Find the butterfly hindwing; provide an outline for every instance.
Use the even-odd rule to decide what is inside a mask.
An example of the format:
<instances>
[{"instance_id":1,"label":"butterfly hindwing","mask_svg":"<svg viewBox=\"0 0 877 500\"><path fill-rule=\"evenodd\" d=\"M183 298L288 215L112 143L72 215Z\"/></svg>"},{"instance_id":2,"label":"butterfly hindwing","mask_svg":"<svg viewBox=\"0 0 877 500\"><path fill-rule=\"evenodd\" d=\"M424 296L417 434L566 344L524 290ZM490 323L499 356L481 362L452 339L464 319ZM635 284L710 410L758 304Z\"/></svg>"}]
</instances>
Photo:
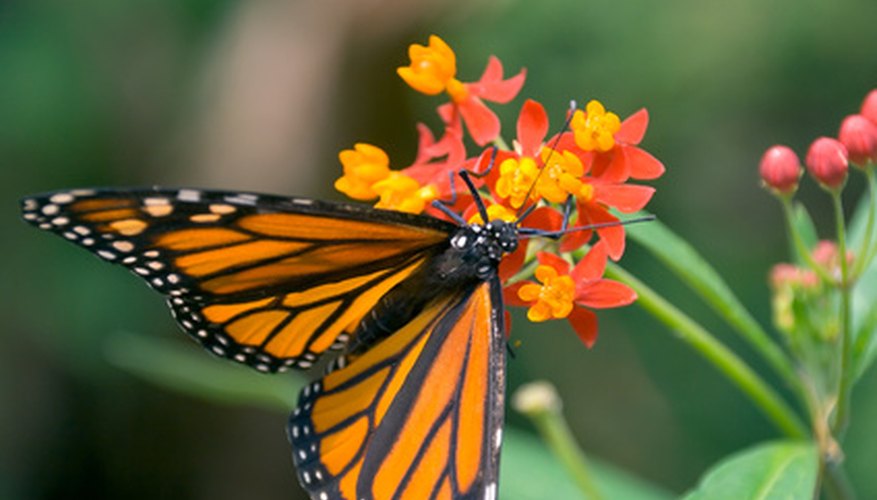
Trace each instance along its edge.
<instances>
[{"instance_id":1,"label":"butterfly hindwing","mask_svg":"<svg viewBox=\"0 0 877 500\"><path fill-rule=\"evenodd\" d=\"M124 265L165 296L180 326L213 353L253 366L262 371L277 371L293 366L308 368L324 350L342 345L356 324L391 289L417 271L433 255L441 249L456 226L437 219L346 204L245 193L155 189L151 190L70 190L27 198L22 201L23 218L38 227L55 233L83 247L107 261Z\"/></svg>"},{"instance_id":2,"label":"butterfly hindwing","mask_svg":"<svg viewBox=\"0 0 877 500\"><path fill-rule=\"evenodd\" d=\"M493 278L435 300L401 329L304 389L287 428L301 483L314 499L407 498L495 498L503 413L505 339L499 282Z\"/></svg>"}]
</instances>

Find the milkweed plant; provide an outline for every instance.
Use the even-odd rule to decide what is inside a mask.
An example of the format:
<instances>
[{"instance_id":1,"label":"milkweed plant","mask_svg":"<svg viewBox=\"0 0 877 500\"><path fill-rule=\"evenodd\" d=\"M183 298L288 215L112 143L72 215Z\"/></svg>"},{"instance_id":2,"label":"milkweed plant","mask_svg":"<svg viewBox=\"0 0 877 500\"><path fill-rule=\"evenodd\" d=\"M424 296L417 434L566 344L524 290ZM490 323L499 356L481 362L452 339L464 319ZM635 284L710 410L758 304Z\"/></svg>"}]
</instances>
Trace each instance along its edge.
<instances>
[{"instance_id":1,"label":"milkweed plant","mask_svg":"<svg viewBox=\"0 0 877 500\"><path fill-rule=\"evenodd\" d=\"M471 199L453 185L456 171L471 171L491 217L511 221L526 216L528 226L564 236L557 238L529 238L501 267L506 305L526 307L529 321L567 320L583 343L590 348L597 340L598 322L594 310L638 304L708 360L774 424L781 440L735 455L707 473L701 483L688 494L692 498L745 498L766 488L789 498L808 498L822 490L828 498L850 498L853 494L843 472L843 438L850 421L850 400L855 382L877 354L874 338L877 316L873 295L860 285L877 253L875 237L875 164L877 160L877 90L870 92L859 113L843 120L837 138L821 137L813 142L804 158L807 171L833 201L834 237L820 241L805 207L794 199L804 169L794 151L782 145L769 148L762 158L759 170L764 187L778 200L785 215L793 250L789 263L778 263L770 272L775 335L771 336L752 316L714 269L660 222L649 222L629 232L697 292L760 354L797 401L789 402L741 357L693 319L618 264L625 250L627 230L617 222L643 210L656 190L638 182L656 180L665 172L664 164L640 147L650 119L645 108L623 119L595 99L566 113L566 123L550 125L545 108L533 98L524 101L515 124L515 139L509 143L502 137L500 120L486 103L507 104L519 94L524 84L525 70L506 78L500 59L491 56L480 79L468 83L458 79L455 52L439 36L431 36L427 45L411 44L408 52L410 64L397 69L398 76L415 91L442 99L437 112L444 126L437 140L427 126L418 124L419 148L413 164L395 169L388 153L376 145L360 143L338 155L344 171L334 186L352 199L375 202L376 207L446 217L433 201L448 200L471 221L480 218ZM587 497L601 498L599 487L563 422L558 396L543 383L523 387L514 396L512 405L530 417ZM844 216L844 192L851 166L868 181L868 198L852 232ZM751 464L771 456L778 475L753 474Z\"/></svg>"},{"instance_id":2,"label":"milkweed plant","mask_svg":"<svg viewBox=\"0 0 877 500\"><path fill-rule=\"evenodd\" d=\"M804 156L804 167L793 149L779 145L766 150L758 167L762 184L783 211L791 249L789 262L777 264L766 274L772 294L773 334L753 316L722 277L694 249L659 220L626 227L622 222L641 218L656 189L642 183L659 179L665 171L664 164L640 146L648 127L649 115L644 108L623 119L595 98L583 102L583 107L557 111L564 119L552 124L542 103L526 98L518 113L511 142L503 138L501 122L489 105L506 105L519 96L526 79L525 69L507 77L499 58L490 57L480 78L470 82L458 77L455 51L438 36L430 36L427 45L413 44L408 49L410 63L397 69L398 77L413 90L441 100L436 110L443 127L436 133L422 123L415 126L419 138L416 158L408 165L377 145L358 143L338 154L343 170L334 187L348 197L381 208L448 218L440 203L470 222L481 222L472 194L460 183L459 172L468 171L490 218L519 222L552 237L529 237L499 266L506 305L525 308L529 322L566 321L586 347L591 348L598 339L598 310L636 304L712 365L774 425L777 439L735 453L704 473L685 498L810 498L821 495L835 500L855 497L844 471L844 436L851 420L850 403L855 384L877 356L877 269L872 265L877 249L875 165L877 161L877 90L870 91L858 113L844 118L836 138L817 137ZM561 400L548 383L538 382L520 388L512 397L512 407L528 416L573 483L586 498L618 498L619 490L590 465L564 422ZM774 386L745 359L685 312L685 304L673 304L619 264L629 238L648 251L701 297L762 359L783 387ZM834 213L832 236L821 240L805 206L794 199L805 169L831 200ZM868 191L850 221L844 216L846 185L864 176Z\"/></svg>"}]
</instances>

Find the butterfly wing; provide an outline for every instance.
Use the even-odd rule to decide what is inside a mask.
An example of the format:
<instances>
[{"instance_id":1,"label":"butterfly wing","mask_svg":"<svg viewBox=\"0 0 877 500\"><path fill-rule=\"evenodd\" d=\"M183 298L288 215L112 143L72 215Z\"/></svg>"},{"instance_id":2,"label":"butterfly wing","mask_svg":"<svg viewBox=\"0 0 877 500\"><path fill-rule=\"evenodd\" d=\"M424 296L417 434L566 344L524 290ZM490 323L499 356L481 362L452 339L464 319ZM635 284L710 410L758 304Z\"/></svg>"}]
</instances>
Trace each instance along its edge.
<instances>
[{"instance_id":1,"label":"butterfly wing","mask_svg":"<svg viewBox=\"0 0 877 500\"><path fill-rule=\"evenodd\" d=\"M154 189L150 190L74 190L35 196L22 200L23 219L38 227L55 233L83 247L107 261L124 265L169 299L168 303L180 326L212 352L266 371L282 370L292 366L308 368L324 350L343 345L351 331L384 294L418 270L433 255L442 249L456 226L437 219L346 204L244 193Z\"/></svg>"},{"instance_id":2,"label":"butterfly wing","mask_svg":"<svg viewBox=\"0 0 877 500\"><path fill-rule=\"evenodd\" d=\"M505 341L499 281L495 279L435 300L408 324L358 357L303 389L296 409L290 418L288 432L301 484L314 499L407 498L496 498L503 414Z\"/></svg>"}]
</instances>

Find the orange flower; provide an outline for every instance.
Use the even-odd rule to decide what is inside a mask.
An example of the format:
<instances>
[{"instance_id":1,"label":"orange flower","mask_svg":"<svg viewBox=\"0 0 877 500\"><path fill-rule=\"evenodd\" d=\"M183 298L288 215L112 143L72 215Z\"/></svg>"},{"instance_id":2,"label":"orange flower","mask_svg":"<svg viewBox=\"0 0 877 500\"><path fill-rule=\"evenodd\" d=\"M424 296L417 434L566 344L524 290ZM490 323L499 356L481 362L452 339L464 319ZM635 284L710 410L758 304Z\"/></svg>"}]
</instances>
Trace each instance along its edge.
<instances>
[{"instance_id":1,"label":"orange flower","mask_svg":"<svg viewBox=\"0 0 877 500\"><path fill-rule=\"evenodd\" d=\"M589 347L595 342L597 335L597 316L590 308L613 308L631 304L636 298L635 292L624 284L615 281L602 278L608 256L604 243L595 244L585 257L571 269L569 263L556 255L544 252L537 253L537 258L540 264L536 271L536 278L540 283L524 281L513 284L504 290L504 298L510 305L529 306L528 319L536 322L551 319L567 318L582 341Z\"/></svg>"},{"instance_id":2,"label":"orange flower","mask_svg":"<svg viewBox=\"0 0 877 500\"><path fill-rule=\"evenodd\" d=\"M525 77L524 70L509 79L503 79L503 70L500 61L492 56L482 76L477 82L465 83L456 78L456 58L452 49L439 36L431 35L427 47L413 43L409 48L409 56L411 63L407 66L398 68L397 72L413 89L428 95L436 95L444 91L450 96L450 102L438 107L438 112L448 128L461 131L464 122L472 138L478 145L482 146L498 137L500 130L499 118L484 104L483 100L500 103L507 103L515 97L523 85Z\"/></svg>"},{"instance_id":3,"label":"orange flower","mask_svg":"<svg viewBox=\"0 0 877 500\"><path fill-rule=\"evenodd\" d=\"M423 186L414 179L400 172L392 172L388 177L372 185L372 189L380 196L380 200L374 207L412 213L419 213L423 211L427 204L436 198L438 194L434 185Z\"/></svg>"},{"instance_id":4,"label":"orange flower","mask_svg":"<svg viewBox=\"0 0 877 500\"><path fill-rule=\"evenodd\" d=\"M538 193L547 200L554 203L564 203L569 195L580 196L588 196L591 190L589 185L583 183L581 179L584 173L584 167L580 159L573 153L569 151L559 152L546 147L542 149L541 155L544 166L544 171L540 177L537 186Z\"/></svg>"},{"instance_id":5,"label":"orange flower","mask_svg":"<svg viewBox=\"0 0 877 500\"><path fill-rule=\"evenodd\" d=\"M492 204L487 207L487 213L489 221L500 220L507 222L514 222L516 219L516 214L501 204ZM468 219L468 224L485 224L481 216L478 212L474 204L470 206L470 211L474 213Z\"/></svg>"},{"instance_id":6,"label":"orange flower","mask_svg":"<svg viewBox=\"0 0 877 500\"><path fill-rule=\"evenodd\" d=\"M445 90L457 92L462 85L455 77L456 73L456 57L452 49L439 37L431 34L428 47L417 44L411 44L408 51L411 62L409 66L397 68L397 74L416 91L429 95L436 95Z\"/></svg>"},{"instance_id":7,"label":"orange flower","mask_svg":"<svg viewBox=\"0 0 877 500\"><path fill-rule=\"evenodd\" d=\"M596 100L591 100L587 105L585 111L576 110L571 121L570 125L574 135L576 144L584 151L592 151L607 152L615 146L614 134L620 130L621 123L619 117L611 112L607 112L602 104Z\"/></svg>"},{"instance_id":8,"label":"orange flower","mask_svg":"<svg viewBox=\"0 0 877 500\"><path fill-rule=\"evenodd\" d=\"M529 192L531 201L538 199L538 194L531 189L539 172L539 168L533 158L527 157L509 158L503 161L499 168L499 175L495 187L497 196L508 200L509 204L516 209L522 207Z\"/></svg>"},{"instance_id":9,"label":"orange flower","mask_svg":"<svg viewBox=\"0 0 877 500\"><path fill-rule=\"evenodd\" d=\"M550 319L566 318L572 312L575 295L575 284L569 275L560 275L556 269L549 265L539 265L534 274L536 278L542 284L527 283L520 287L517 292L518 297L523 301L533 303L528 310L527 316L530 321L541 322Z\"/></svg>"},{"instance_id":10,"label":"orange flower","mask_svg":"<svg viewBox=\"0 0 877 500\"><path fill-rule=\"evenodd\" d=\"M356 143L353 150L344 150L339 153L339 159L343 165L344 175L335 181L334 187L339 191L354 199L361 200L370 200L378 197L378 193L371 188L373 184L388 177L390 173L388 156L381 148L365 143Z\"/></svg>"}]
</instances>

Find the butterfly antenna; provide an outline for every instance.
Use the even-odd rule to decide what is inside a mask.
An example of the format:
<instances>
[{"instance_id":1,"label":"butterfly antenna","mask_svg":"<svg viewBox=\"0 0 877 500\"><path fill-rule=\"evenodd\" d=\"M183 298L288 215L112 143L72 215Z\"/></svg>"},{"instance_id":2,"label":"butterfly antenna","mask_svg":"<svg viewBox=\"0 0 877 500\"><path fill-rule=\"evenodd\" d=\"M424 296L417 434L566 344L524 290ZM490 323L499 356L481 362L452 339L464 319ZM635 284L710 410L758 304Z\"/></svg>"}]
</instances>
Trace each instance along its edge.
<instances>
[{"instance_id":1,"label":"butterfly antenna","mask_svg":"<svg viewBox=\"0 0 877 500\"><path fill-rule=\"evenodd\" d=\"M569 130L571 121L577 106L575 101L571 99L570 104L569 112L560 131L555 138L551 145L549 155L542 164L547 165L549 161L556 152L556 149L563 134ZM523 204L516 215L516 219L518 223L525 217L530 214L537 203L533 203L525 209ZM540 177L545 169L544 166L538 172L525 195L524 200L525 204L530 197Z\"/></svg>"},{"instance_id":2,"label":"butterfly antenna","mask_svg":"<svg viewBox=\"0 0 877 500\"><path fill-rule=\"evenodd\" d=\"M432 206L445 214L460 225L466 225L467 223L465 219L449 208L456 204L458 196L455 183L456 173L463 177L465 172L465 181L479 208L479 212L482 216L483 220L487 221L486 210L482 210L483 202L474 185L469 176L480 178L489 174L494 166L498 152L498 148L492 145L490 160L486 169L481 172L476 172L472 170L462 169L457 172L452 171L448 172L450 190L451 196L450 200L433 200Z\"/></svg>"},{"instance_id":3,"label":"butterfly antenna","mask_svg":"<svg viewBox=\"0 0 877 500\"><path fill-rule=\"evenodd\" d=\"M479 212L485 224L490 221L489 220L486 207L475 185L470 176L470 174L467 170L463 170L458 173L470 191L473 197Z\"/></svg>"},{"instance_id":4,"label":"butterfly antenna","mask_svg":"<svg viewBox=\"0 0 877 500\"><path fill-rule=\"evenodd\" d=\"M574 232L591 230L617 226L624 226L637 223L652 221L656 219L655 215L650 215L624 220L604 222L591 224L569 228L565 228L555 231L549 231L537 228L522 227L518 229L519 235L530 237L539 237L558 238L567 234Z\"/></svg>"}]
</instances>

